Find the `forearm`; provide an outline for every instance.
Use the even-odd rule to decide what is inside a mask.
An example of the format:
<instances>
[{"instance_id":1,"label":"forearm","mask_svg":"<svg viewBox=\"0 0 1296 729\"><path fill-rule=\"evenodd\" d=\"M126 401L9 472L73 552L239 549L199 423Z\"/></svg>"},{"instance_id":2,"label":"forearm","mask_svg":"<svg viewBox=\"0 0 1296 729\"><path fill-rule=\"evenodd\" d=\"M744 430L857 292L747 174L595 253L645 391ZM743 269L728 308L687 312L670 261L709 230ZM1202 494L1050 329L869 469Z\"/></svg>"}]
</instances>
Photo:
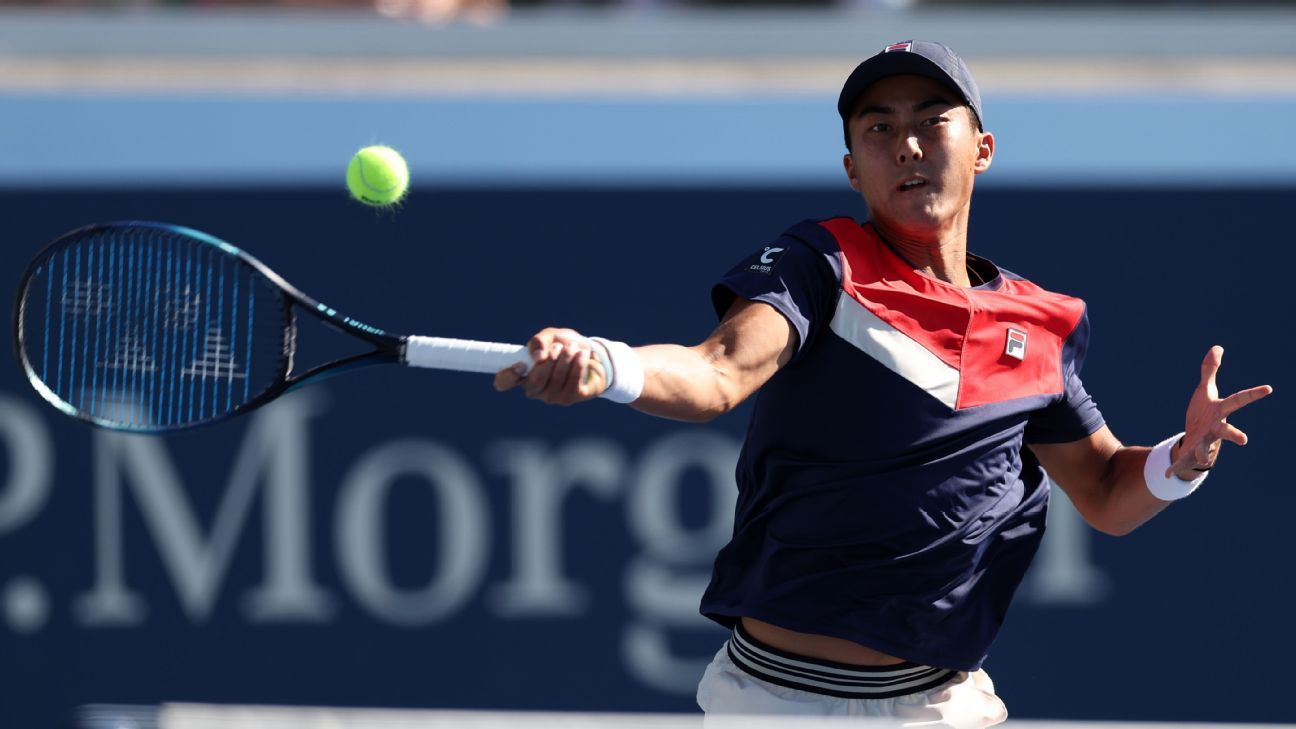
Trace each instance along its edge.
<instances>
[{"instance_id":1,"label":"forearm","mask_svg":"<svg viewBox=\"0 0 1296 729\"><path fill-rule=\"evenodd\" d=\"M782 314L767 304L738 299L732 306L721 323L703 343L690 347L675 345L654 345L635 348L644 372L643 391L632 406L643 412L661 417L696 422L705 421L732 410L760 387L791 359L797 343L796 334Z\"/></svg>"},{"instance_id":2,"label":"forearm","mask_svg":"<svg viewBox=\"0 0 1296 729\"><path fill-rule=\"evenodd\" d=\"M631 406L645 413L665 418L694 422L707 421L734 408L746 397L737 375L723 368L722 359L705 344L694 347L665 344L635 347L644 368L644 385L642 394Z\"/></svg>"},{"instance_id":3,"label":"forearm","mask_svg":"<svg viewBox=\"0 0 1296 729\"><path fill-rule=\"evenodd\" d=\"M1170 502L1158 498L1149 490L1145 475L1145 468L1151 448L1140 446L1124 446L1105 425L1087 437L1070 443L1050 444L1033 444L1031 448L1053 481L1061 486L1085 521L1100 531L1117 536L1127 534L1163 510Z\"/></svg>"},{"instance_id":4,"label":"forearm","mask_svg":"<svg viewBox=\"0 0 1296 729\"><path fill-rule=\"evenodd\" d=\"M1100 479L1100 487L1091 491L1095 496L1088 504L1076 506L1091 525L1103 532L1119 536L1127 534L1166 508L1171 502L1158 499L1149 491L1144 475L1144 468L1151 449L1143 446L1121 446L1110 457L1105 470Z\"/></svg>"},{"instance_id":5,"label":"forearm","mask_svg":"<svg viewBox=\"0 0 1296 729\"><path fill-rule=\"evenodd\" d=\"M495 387L501 391L524 385L528 397L555 404L569 405L602 396L655 416L688 421L705 421L734 408L791 360L797 344L797 334L784 316L768 304L739 299L732 304L721 323L703 343L692 347L668 344L650 345L633 348L622 342L584 336L574 330L549 328L537 333L527 344L534 365L528 372L510 367L496 373Z\"/></svg>"}]
</instances>

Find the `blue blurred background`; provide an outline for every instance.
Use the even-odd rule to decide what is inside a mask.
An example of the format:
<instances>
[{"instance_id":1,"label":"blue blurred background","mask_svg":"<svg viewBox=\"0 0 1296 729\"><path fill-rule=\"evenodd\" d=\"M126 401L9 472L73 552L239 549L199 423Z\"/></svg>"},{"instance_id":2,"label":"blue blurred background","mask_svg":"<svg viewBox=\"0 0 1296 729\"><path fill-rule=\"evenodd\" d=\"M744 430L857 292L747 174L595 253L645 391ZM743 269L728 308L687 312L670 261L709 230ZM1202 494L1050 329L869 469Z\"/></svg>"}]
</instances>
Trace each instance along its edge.
<instances>
[{"instance_id":1,"label":"blue blurred background","mask_svg":"<svg viewBox=\"0 0 1296 729\"><path fill-rule=\"evenodd\" d=\"M637 343L700 341L713 325L708 288L730 265L800 219L866 212L844 182L836 92L854 63L890 42L916 37L942 40L962 52L979 80L999 152L974 201L970 249L1040 283L1088 300L1094 335L1084 378L1119 438L1148 444L1177 429L1207 346L1224 344L1223 389L1273 383L1278 394L1236 418L1253 444L1230 450L1206 489L1124 539L1091 532L1057 494L1047 539L987 665L1015 718L1296 722L1285 688L1296 584L1289 515L1296 507L1284 453L1293 434L1285 413L1293 346L1285 297L1294 242L1287 216L1296 200L1296 8L1291 4L902 2L548 2L380 0L376 2L6 4L0 8L0 290L11 298L23 265L44 243L70 228L107 219L157 219L198 228L243 247L329 306L393 331L521 342L539 327L556 323ZM696 615L696 602L731 523L732 469L747 410L699 427L655 420L605 402L563 410L492 392L488 377L394 369L361 371L293 395L249 418L167 439L97 433L44 407L13 365L0 375L0 727L65 727L78 704L183 701L449 708L693 711L692 687L725 634ZM412 162L413 193L399 210L378 212L349 201L342 183L349 155L374 141L395 145ZM301 333L308 361L350 346L328 331Z\"/></svg>"}]
</instances>

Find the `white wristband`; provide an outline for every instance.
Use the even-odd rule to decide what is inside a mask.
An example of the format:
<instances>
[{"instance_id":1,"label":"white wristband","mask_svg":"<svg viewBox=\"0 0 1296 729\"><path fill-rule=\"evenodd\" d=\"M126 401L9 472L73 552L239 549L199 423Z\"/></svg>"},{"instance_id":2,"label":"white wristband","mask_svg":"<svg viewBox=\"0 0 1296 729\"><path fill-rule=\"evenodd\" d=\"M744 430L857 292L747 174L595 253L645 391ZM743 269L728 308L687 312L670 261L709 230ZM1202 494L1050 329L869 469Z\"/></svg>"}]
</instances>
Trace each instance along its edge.
<instances>
[{"instance_id":1,"label":"white wristband","mask_svg":"<svg viewBox=\"0 0 1296 729\"><path fill-rule=\"evenodd\" d=\"M608 378L608 386L600 396L618 403L627 404L633 402L641 395L644 384L644 372L640 356L627 344L598 337L589 337L590 340L602 346L606 353L610 364L610 370L607 374Z\"/></svg>"},{"instance_id":2,"label":"white wristband","mask_svg":"<svg viewBox=\"0 0 1296 729\"><path fill-rule=\"evenodd\" d=\"M1183 481L1173 473L1168 477L1164 475L1171 465L1171 450L1175 444L1184 434L1180 433L1165 440L1153 447L1147 458L1144 469L1144 477L1149 491L1157 498L1163 501L1172 501L1182 499L1193 493L1208 476L1209 472L1204 471L1192 481Z\"/></svg>"}]
</instances>

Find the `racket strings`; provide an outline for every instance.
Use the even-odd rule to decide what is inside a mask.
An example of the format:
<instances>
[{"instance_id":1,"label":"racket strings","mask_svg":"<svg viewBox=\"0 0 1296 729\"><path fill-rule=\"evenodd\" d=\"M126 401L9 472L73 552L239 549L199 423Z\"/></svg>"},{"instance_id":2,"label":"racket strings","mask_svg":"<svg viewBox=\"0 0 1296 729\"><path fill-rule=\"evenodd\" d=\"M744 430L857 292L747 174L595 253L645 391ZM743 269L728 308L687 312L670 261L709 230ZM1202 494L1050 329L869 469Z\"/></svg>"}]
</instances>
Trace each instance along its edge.
<instances>
[{"instance_id":1,"label":"racket strings","mask_svg":"<svg viewBox=\"0 0 1296 729\"><path fill-rule=\"evenodd\" d=\"M33 268L20 303L20 342L26 366L42 394L63 409L102 423L140 430L162 430L219 418L252 401L280 381L286 369L286 306L280 293L253 268L221 247L158 226L100 228L63 243Z\"/></svg>"}]
</instances>

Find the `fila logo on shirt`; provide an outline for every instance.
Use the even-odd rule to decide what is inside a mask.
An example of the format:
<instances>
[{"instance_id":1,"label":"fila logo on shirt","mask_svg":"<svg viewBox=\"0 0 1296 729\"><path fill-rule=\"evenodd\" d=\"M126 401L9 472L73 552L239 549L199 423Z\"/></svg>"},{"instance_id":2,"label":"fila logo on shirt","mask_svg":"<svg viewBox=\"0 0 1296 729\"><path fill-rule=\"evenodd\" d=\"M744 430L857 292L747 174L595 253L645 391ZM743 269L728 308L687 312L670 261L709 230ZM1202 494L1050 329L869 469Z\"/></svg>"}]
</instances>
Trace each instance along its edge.
<instances>
[{"instance_id":1,"label":"fila logo on shirt","mask_svg":"<svg viewBox=\"0 0 1296 729\"><path fill-rule=\"evenodd\" d=\"M758 262L751 264L748 268L749 271L765 274L769 274L777 263L778 260L785 249L780 247L769 247L767 246L759 257Z\"/></svg>"},{"instance_id":2,"label":"fila logo on shirt","mask_svg":"<svg viewBox=\"0 0 1296 729\"><path fill-rule=\"evenodd\" d=\"M1026 351L1027 335L1025 331L1009 327L1007 331L1005 351L1005 355L1016 359L1020 361L1024 359Z\"/></svg>"}]
</instances>

